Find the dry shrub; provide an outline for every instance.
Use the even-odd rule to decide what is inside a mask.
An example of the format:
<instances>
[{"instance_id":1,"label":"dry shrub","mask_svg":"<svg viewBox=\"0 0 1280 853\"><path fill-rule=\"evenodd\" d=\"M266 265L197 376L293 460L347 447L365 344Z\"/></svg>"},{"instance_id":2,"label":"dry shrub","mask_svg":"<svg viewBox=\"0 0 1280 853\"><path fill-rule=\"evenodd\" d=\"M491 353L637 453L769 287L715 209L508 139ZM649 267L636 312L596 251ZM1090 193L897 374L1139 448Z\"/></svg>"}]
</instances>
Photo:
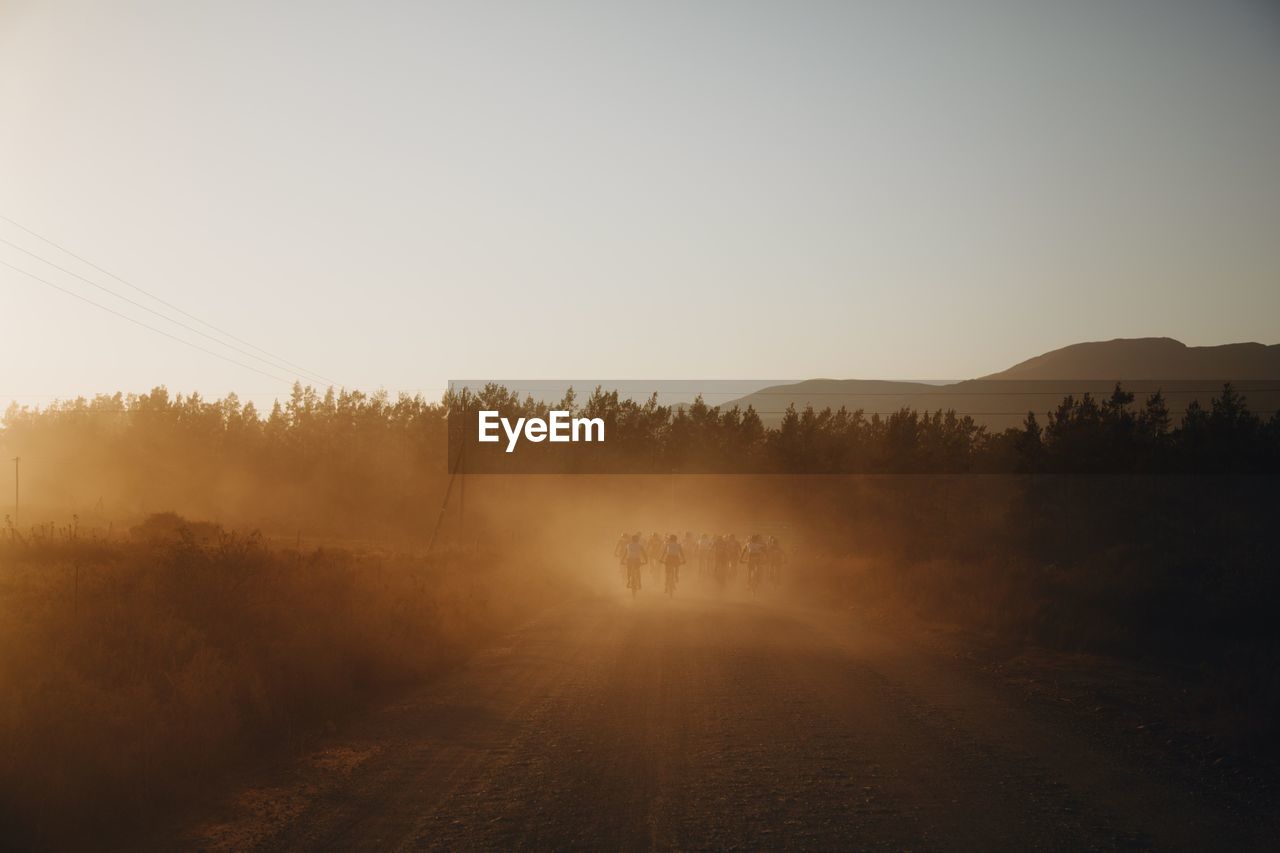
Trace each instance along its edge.
<instances>
[{"instance_id":1,"label":"dry shrub","mask_svg":"<svg viewBox=\"0 0 1280 853\"><path fill-rule=\"evenodd\" d=\"M0 754L0 833L41 846L130 831L197 794L229 767L265 750L287 747L387 693L458 661L486 635L566 593L565 584L527 564L518 567L494 554L454 551L432 558L377 551L273 550L256 535L235 534L168 515L150 519L127 542L87 542L70 537L0 544Z\"/></svg>"}]
</instances>

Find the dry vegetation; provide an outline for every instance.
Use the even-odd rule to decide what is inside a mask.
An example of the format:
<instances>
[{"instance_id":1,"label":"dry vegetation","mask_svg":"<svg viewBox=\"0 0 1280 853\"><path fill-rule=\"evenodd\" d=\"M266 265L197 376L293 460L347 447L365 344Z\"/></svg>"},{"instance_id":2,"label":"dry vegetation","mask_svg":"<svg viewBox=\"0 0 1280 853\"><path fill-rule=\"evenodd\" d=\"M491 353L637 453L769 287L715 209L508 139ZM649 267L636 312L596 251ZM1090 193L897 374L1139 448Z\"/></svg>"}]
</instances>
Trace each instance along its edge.
<instances>
[{"instance_id":1,"label":"dry vegetation","mask_svg":"<svg viewBox=\"0 0 1280 853\"><path fill-rule=\"evenodd\" d=\"M1033 647L1124 661L1164 675L1169 695L1146 697L1180 704L1162 711L1186 720L1242 757L1273 762L1280 755L1280 628L1272 616L1280 594L1276 541L1262 533L1280 511L1280 498L1272 478L1251 476L1116 476L968 477L816 478L798 489L813 557L796 565L794 582L823 600L871 605L892 619L907 616L962 628L997 642L1013 654Z\"/></svg>"},{"instance_id":2,"label":"dry vegetation","mask_svg":"<svg viewBox=\"0 0 1280 853\"><path fill-rule=\"evenodd\" d=\"M324 548L274 549L254 533L236 533L166 515L154 517L123 540L106 541L68 527L7 534L0 550L0 694L5 697L0 718L0 834L40 846L128 832L180 806L209 787L224 770L262 754L288 748L392 691L459 661L481 639L544 606L566 591L555 573L500 559L495 554L452 549L433 557Z\"/></svg>"},{"instance_id":3,"label":"dry vegetation","mask_svg":"<svg viewBox=\"0 0 1280 853\"><path fill-rule=\"evenodd\" d=\"M1096 654L1148 665L1194 688L1195 714L1217 720L1242 750L1275 753L1280 709L1277 544L1266 532L1280 513L1274 477L1280 418L1261 421L1228 392L1172 429L1152 400L1135 414L1120 389L1110 402L1065 401L1042 432L1036 421L992 438L953 417L904 412L883 422L845 413L796 413L773 432L743 431L747 414L697 408L686 417L655 406L608 402L617 422L634 426L631 446L687 449L688 470L700 470L701 447L735 447L726 436L750 440L781 474L466 476L466 526L461 483L445 518L446 547L422 557L446 489L447 422L438 403L299 389L265 418L237 402L153 394L69 402L38 412L11 409L5 419L6 455L22 455L25 526L0 535L0 833L39 842L128 830L170 813L247 759L295 744L348 715L459 660L484 639L590 580L616 590L616 563L609 557L620 530L778 532L792 555L787 591L821 604L869 605L889 618L909 615L965 627L1014 645ZM138 524L155 507L171 507L194 519L221 519L227 528L163 515ZM30 526L32 519L62 518L61 525ZM279 538L232 531L259 527ZM837 477L803 471L860 471Z\"/></svg>"},{"instance_id":4,"label":"dry vegetation","mask_svg":"<svg viewBox=\"0 0 1280 853\"><path fill-rule=\"evenodd\" d=\"M993 476L551 476L467 477L468 546L463 548L456 495L445 525L448 545L428 560L422 547L348 549L274 540L161 514L112 539L68 525L9 531L0 544L0 687L6 699L0 734L8 759L0 775L4 830L48 842L108 831L120 836L174 812L203 791L216 790L227 770L267 752L288 750L336 722L459 661L487 637L588 584L617 591L617 568L610 555L619 530L737 531L772 523L792 555L784 594L827 606L854 606L900 623L922 619L959 626L1017 648L1041 647L1142 663L1178 685L1182 716L1212 722L1241 752L1274 752L1280 697L1276 676L1280 645L1268 607L1277 599L1273 544L1256 534L1278 508L1268 478Z\"/></svg>"}]
</instances>

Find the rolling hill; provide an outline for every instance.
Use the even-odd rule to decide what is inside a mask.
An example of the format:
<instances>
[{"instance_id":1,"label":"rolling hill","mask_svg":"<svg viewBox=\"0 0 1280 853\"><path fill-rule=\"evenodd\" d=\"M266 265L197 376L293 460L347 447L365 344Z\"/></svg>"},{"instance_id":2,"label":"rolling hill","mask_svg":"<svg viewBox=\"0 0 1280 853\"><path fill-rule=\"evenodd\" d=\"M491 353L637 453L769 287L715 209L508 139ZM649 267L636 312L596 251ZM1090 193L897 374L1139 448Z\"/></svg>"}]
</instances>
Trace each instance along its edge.
<instances>
[{"instance_id":1,"label":"rolling hill","mask_svg":"<svg viewBox=\"0 0 1280 853\"><path fill-rule=\"evenodd\" d=\"M885 416L904 407L929 411L953 409L996 431L1019 424L1029 410L1041 415L1055 408L1066 394L1107 396L1117 381L1136 394L1139 402L1157 390L1162 391L1172 414L1179 416L1193 399L1206 406L1228 380L1245 395L1251 410L1268 415L1280 408L1280 346L1247 343L1208 347L1190 347L1170 338L1144 338L1075 344L1028 359L1004 371L976 379L944 385L909 382L816 379L767 387L724 404L724 408L753 405L766 423L778 423L788 405L857 409Z\"/></svg>"},{"instance_id":2,"label":"rolling hill","mask_svg":"<svg viewBox=\"0 0 1280 853\"><path fill-rule=\"evenodd\" d=\"M1280 379L1280 344L1240 343L1215 346L1190 347L1172 338L1139 338L1075 344L1034 357L998 373L982 378L989 380L1124 379L1230 380Z\"/></svg>"}]
</instances>

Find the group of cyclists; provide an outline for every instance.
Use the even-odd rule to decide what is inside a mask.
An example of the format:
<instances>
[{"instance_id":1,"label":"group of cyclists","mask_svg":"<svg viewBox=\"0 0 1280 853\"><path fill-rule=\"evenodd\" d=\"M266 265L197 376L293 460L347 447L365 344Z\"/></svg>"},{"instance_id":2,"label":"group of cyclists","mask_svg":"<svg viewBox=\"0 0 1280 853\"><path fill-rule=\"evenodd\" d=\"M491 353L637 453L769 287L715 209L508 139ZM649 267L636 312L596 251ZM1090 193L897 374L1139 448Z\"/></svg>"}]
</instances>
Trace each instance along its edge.
<instances>
[{"instance_id":1,"label":"group of cyclists","mask_svg":"<svg viewBox=\"0 0 1280 853\"><path fill-rule=\"evenodd\" d=\"M656 583L662 566L666 595L673 596L680 577L680 569L691 557L696 561L700 579L713 582L722 590L736 579L740 565L745 564L746 587L754 594L766 578L774 583L780 582L785 555L781 545L775 536L763 537L756 532L741 543L735 533L695 536L687 530L682 541L674 532L664 537L654 531L646 540L642 533L621 533L615 546L614 555L619 561L623 580L634 597L642 587L643 566L649 565L651 579Z\"/></svg>"}]
</instances>

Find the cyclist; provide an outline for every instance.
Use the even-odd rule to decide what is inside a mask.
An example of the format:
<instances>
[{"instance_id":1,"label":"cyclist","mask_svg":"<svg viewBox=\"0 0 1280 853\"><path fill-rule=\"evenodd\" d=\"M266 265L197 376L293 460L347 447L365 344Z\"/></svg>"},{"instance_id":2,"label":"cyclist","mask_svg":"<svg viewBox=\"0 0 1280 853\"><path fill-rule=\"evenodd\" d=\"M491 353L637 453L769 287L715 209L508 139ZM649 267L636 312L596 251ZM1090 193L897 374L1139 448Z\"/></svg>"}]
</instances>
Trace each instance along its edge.
<instances>
[{"instance_id":1,"label":"cyclist","mask_svg":"<svg viewBox=\"0 0 1280 853\"><path fill-rule=\"evenodd\" d=\"M736 580L737 569L742 546L739 542L735 533L730 533L726 541L727 557L729 565L729 572L728 576L730 581Z\"/></svg>"},{"instance_id":2,"label":"cyclist","mask_svg":"<svg viewBox=\"0 0 1280 853\"><path fill-rule=\"evenodd\" d=\"M656 582L658 578L658 568L662 553L665 541L663 537L656 531L652 533L647 542L646 549L652 579Z\"/></svg>"},{"instance_id":3,"label":"cyclist","mask_svg":"<svg viewBox=\"0 0 1280 853\"><path fill-rule=\"evenodd\" d=\"M729 568L733 558L731 548L727 540L720 534L716 534L713 539L711 547L712 551L713 573L714 579L722 589L729 579Z\"/></svg>"},{"instance_id":4,"label":"cyclist","mask_svg":"<svg viewBox=\"0 0 1280 853\"><path fill-rule=\"evenodd\" d=\"M785 554L779 542L775 536L770 536L766 545L767 556L767 560L769 568L770 580L775 584L780 583L781 575L781 568L785 561Z\"/></svg>"},{"instance_id":5,"label":"cyclist","mask_svg":"<svg viewBox=\"0 0 1280 853\"><path fill-rule=\"evenodd\" d=\"M702 533L697 542L696 550L699 560L699 574L703 579L708 573L712 559L712 541L706 532Z\"/></svg>"},{"instance_id":6,"label":"cyclist","mask_svg":"<svg viewBox=\"0 0 1280 853\"><path fill-rule=\"evenodd\" d=\"M627 547L631 540L631 536L624 531L619 537L615 545L614 552L614 557L618 560L620 573L625 584L626 580L626 563Z\"/></svg>"},{"instance_id":7,"label":"cyclist","mask_svg":"<svg viewBox=\"0 0 1280 853\"><path fill-rule=\"evenodd\" d=\"M739 562L747 562L747 584L750 589L754 593L760 582L766 557L766 547L759 534L752 534L748 542L743 546Z\"/></svg>"},{"instance_id":8,"label":"cyclist","mask_svg":"<svg viewBox=\"0 0 1280 853\"><path fill-rule=\"evenodd\" d=\"M686 561L684 550L675 533L673 533L669 535L662 554L662 560L666 569L666 585L665 590L667 594L673 596L677 584L680 566Z\"/></svg>"},{"instance_id":9,"label":"cyclist","mask_svg":"<svg viewBox=\"0 0 1280 853\"><path fill-rule=\"evenodd\" d=\"M633 598L640 589L642 575L640 567L649 561L639 533L632 535L631 540L627 545L624 560L627 571L627 587L632 590Z\"/></svg>"}]
</instances>

